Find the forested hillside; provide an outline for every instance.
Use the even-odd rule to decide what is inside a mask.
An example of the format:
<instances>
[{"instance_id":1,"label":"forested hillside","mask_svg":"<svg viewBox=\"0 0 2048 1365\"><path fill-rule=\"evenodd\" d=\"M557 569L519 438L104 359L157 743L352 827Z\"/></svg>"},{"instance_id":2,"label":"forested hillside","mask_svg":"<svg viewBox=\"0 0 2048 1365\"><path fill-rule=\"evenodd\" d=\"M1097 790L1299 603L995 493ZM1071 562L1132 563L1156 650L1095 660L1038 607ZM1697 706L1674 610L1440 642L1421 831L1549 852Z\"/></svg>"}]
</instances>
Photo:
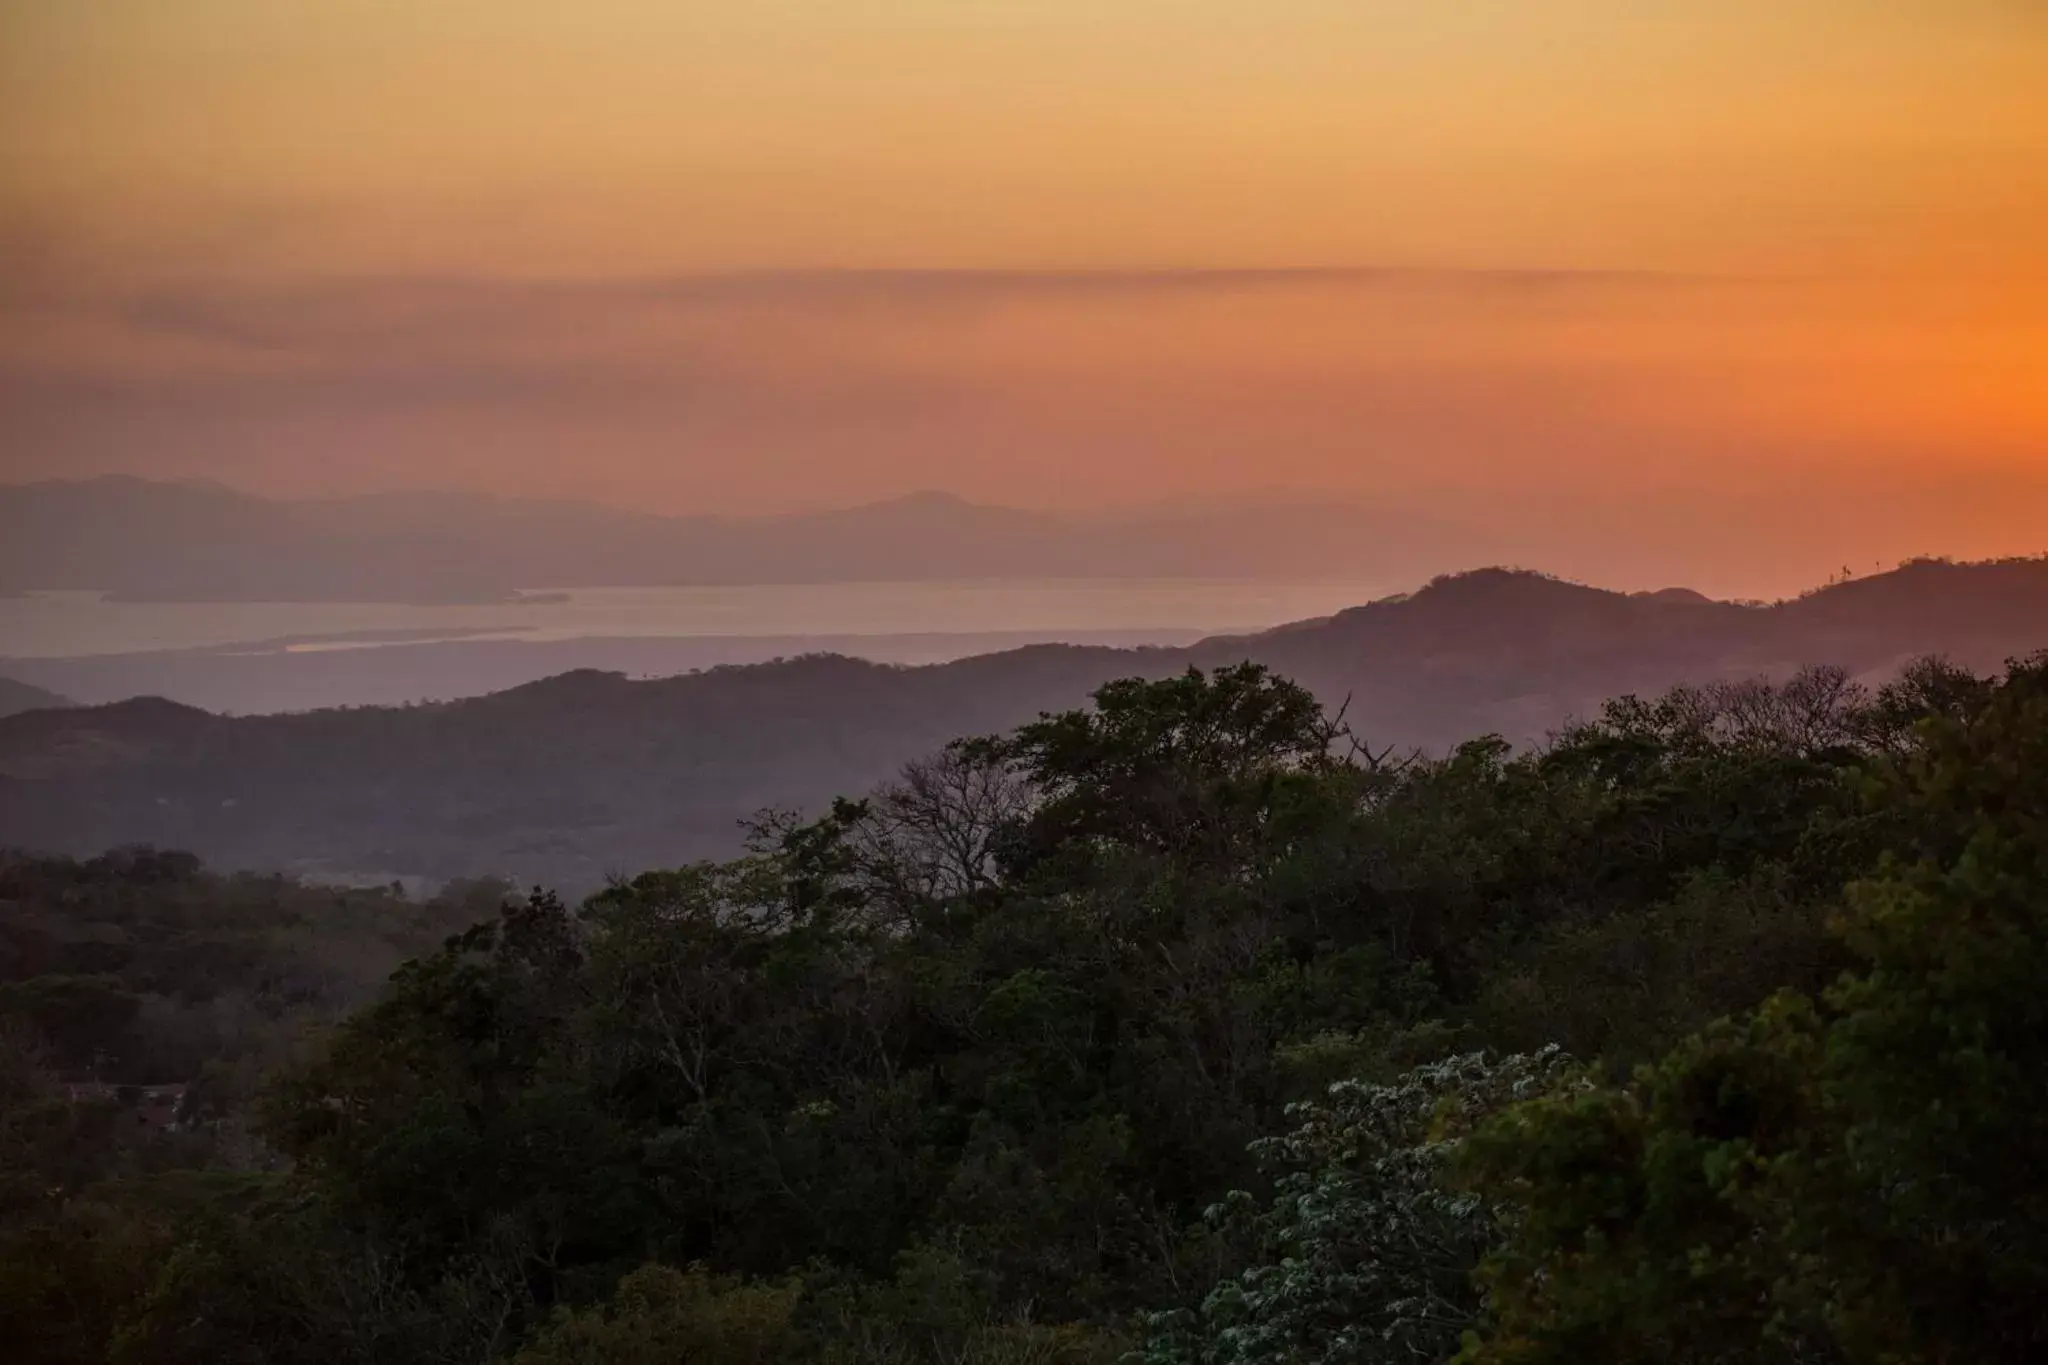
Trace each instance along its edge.
<instances>
[{"instance_id":1,"label":"forested hillside","mask_svg":"<svg viewBox=\"0 0 2048 1365\"><path fill-rule=\"evenodd\" d=\"M807 810L872 783L957 735L999 731L1078 704L1105 680L1257 661L1302 683L1377 745L1443 754L1470 735L1493 733L1524 746L1621 694L1654 695L1682 682L1789 674L1801 665L1836 665L1879 683L1916 655L1938 654L1982 671L2048 646L2048 560L1958 566L1928 561L1770 606L1710 602L1688 593L1622 594L1499 569L1444 578L1413 594L1254 636L1212 639L1185 649L1030 648L911 669L824 656L647 681L581 671L461 703L227 718L156 700L0 719L0 828L17 844L81 856L129 842L192 849L217 865L372 880L500 875L586 892L617 873L738 852L738 822L765 805Z\"/></svg>"},{"instance_id":2,"label":"forested hillside","mask_svg":"<svg viewBox=\"0 0 2048 1365\"><path fill-rule=\"evenodd\" d=\"M456 884L426 903L413 903L391 889L308 888L275 876L211 874L191 854L128 848L82 862L0 851L0 1016L39 1035L44 1063L65 1074L129 1086L189 1081L212 1069L219 1083L238 1068L244 1087L300 1041L305 1026L330 1022L371 996L391 970L495 907L505 888L499 883Z\"/></svg>"},{"instance_id":3,"label":"forested hillside","mask_svg":"<svg viewBox=\"0 0 2048 1365\"><path fill-rule=\"evenodd\" d=\"M32 1361L833 1362L837 1365L1309 1365L1320 1362L1866 1362L2030 1359L2048 1347L2047 1155L2048 658L1988 678L1927 661L1874 691L1829 668L1622 700L1531 751L1479 737L1436 757L1404 758L1356 735L1304 689L1253 665L1110 683L1087 706L952 746L814 820L764 819L740 859L643 872L573 906L537 890L398 969L376 1000L289 1057L243 1115L254 1140L229 1144L212 1116L158 1138L55 1089L72 1025L11 1005L0 1094L0 1296ZM8 890L22 923L61 924L75 892L149 906L160 867L197 886L187 865L133 856L91 867L25 863ZM191 969L153 957L166 996Z\"/></svg>"}]
</instances>

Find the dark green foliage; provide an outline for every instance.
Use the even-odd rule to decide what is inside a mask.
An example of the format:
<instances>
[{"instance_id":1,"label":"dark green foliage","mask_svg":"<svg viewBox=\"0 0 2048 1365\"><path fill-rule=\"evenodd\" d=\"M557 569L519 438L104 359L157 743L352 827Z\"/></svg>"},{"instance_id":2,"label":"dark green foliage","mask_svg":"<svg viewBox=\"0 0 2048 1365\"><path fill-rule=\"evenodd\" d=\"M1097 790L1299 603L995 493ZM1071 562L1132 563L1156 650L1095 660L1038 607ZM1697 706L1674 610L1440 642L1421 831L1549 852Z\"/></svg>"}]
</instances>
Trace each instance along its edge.
<instances>
[{"instance_id":1,"label":"dark green foliage","mask_svg":"<svg viewBox=\"0 0 2048 1365\"><path fill-rule=\"evenodd\" d=\"M264 1072L306 1047L307 1033L373 993L378 978L476 913L475 888L424 906L389 894L304 888L277 878L213 877L187 855L128 849L87 863L0 854L0 1297L19 1358L34 1361L103 1361L115 1326L153 1287L163 1269L192 1263L177 1246L236 1207L253 1172L273 1162L249 1134L246 1107ZM153 1115L182 1122L177 1133L145 1121L136 1086L171 1082L186 1088ZM233 1359L234 1345L198 1359Z\"/></svg>"},{"instance_id":2,"label":"dark green foliage","mask_svg":"<svg viewBox=\"0 0 2048 1365\"><path fill-rule=\"evenodd\" d=\"M1462 1348L1473 1361L2011 1359L2041 1346L2044 1063L2042 885L2048 885L2048 665L1989 681L1924 664L1875 697L1830 670L1623 701L1529 753L1480 738L1437 760L1371 752L1298 687L1252 666L1109 686L1094 707L960 744L817 820L764 816L744 856L621 880L574 909L537 890L404 963L370 1002L285 1063L253 1109L228 1089L200 1131L150 1139L50 1090L48 1064L136 1050L167 1002L254 996L294 1022L345 987L299 987L299 914L322 951L446 913L360 893L315 916L308 892L162 860L38 865L39 886L83 884L119 933L58 932L45 909L10 919L19 963L0 1003L72 1054L23 1054L0 1134L29 1177L10 1183L4 1282L55 1359L312 1361L693 1360L1100 1365L1121 1355L1177 1365L1443 1360Z\"/></svg>"},{"instance_id":3,"label":"dark green foliage","mask_svg":"<svg viewBox=\"0 0 2048 1365\"><path fill-rule=\"evenodd\" d=\"M457 886L428 904L413 903L386 890L353 891L305 887L278 877L213 876L187 854L130 848L82 863L0 851L0 1019L35 1033L47 1053L46 1064L72 1078L141 1083L208 1081L209 1092L224 1103L252 1085L260 1068L280 1060L305 1025L330 1018L368 997L391 968L497 905L496 885Z\"/></svg>"},{"instance_id":4,"label":"dark green foliage","mask_svg":"<svg viewBox=\"0 0 2048 1365\"><path fill-rule=\"evenodd\" d=\"M1471 1362L2020 1360L2048 1349L2048 1208L2040 1178L2048 1158L2048 788L2048 662L2034 662L1919 723L1915 740L1869 770L1867 803L1896 838L1871 874L1850 885L1836 928L1852 966L1817 999L1783 992L1741 1023L1722 1023L1686 1041L1625 1086L1540 1102L1502 1117L1472 1146L1470 1180L1513 1209L1507 1241L1487 1268L1499 1323L1465 1352Z\"/></svg>"},{"instance_id":5,"label":"dark green foliage","mask_svg":"<svg viewBox=\"0 0 2048 1365\"><path fill-rule=\"evenodd\" d=\"M1191 871L1251 866L1286 848L1289 820L1307 824L1300 807L1324 795L1312 779L1339 770L1331 748L1337 733L1310 692L1249 663L1203 675L1197 671L1155 682L1132 679L1109 683L1095 693L1095 709L1044 717L991 746L1028 775L1037 799L1012 848L1013 872L1048 858L1107 850L1159 859Z\"/></svg>"},{"instance_id":6,"label":"dark green foliage","mask_svg":"<svg viewBox=\"0 0 2048 1365\"><path fill-rule=\"evenodd\" d=\"M1390 1085L1339 1081L1319 1100L1290 1106L1293 1131L1254 1147L1277 1175L1272 1202L1254 1212L1250 1195L1240 1192L1208 1212L1212 1223L1245 1225L1257 1248L1257 1262L1211 1292L1198 1309L1156 1315L1144 1350L1130 1365L1356 1365L1443 1359L1482 1307L1472 1273L1492 1241L1494 1210L1486 1201L1448 1186L1440 1177L1472 1125L1504 1107L1568 1084L1564 1055L1554 1048L1493 1062L1475 1053L1416 1069Z\"/></svg>"},{"instance_id":7,"label":"dark green foliage","mask_svg":"<svg viewBox=\"0 0 2048 1365\"><path fill-rule=\"evenodd\" d=\"M631 1273L621 1283L608 1304L580 1312L562 1311L516 1358L516 1365L745 1365L771 1365L794 1358L801 1344L793 1317L801 1290L798 1285L751 1285L707 1275L700 1269L681 1271L654 1264Z\"/></svg>"}]
</instances>

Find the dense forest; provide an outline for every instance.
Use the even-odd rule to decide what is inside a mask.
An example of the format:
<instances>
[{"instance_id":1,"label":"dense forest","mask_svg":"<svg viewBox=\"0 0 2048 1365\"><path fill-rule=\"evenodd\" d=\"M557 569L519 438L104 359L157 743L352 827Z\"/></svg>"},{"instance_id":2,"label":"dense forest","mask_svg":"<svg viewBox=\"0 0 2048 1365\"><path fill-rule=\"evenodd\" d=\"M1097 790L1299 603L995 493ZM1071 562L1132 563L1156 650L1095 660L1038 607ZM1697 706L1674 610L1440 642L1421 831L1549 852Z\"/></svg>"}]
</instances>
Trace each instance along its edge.
<instances>
[{"instance_id":1,"label":"dense forest","mask_svg":"<svg viewBox=\"0 0 2048 1365\"><path fill-rule=\"evenodd\" d=\"M1108 683L1087 706L951 746L819 818L764 813L741 857L621 878L578 904L469 884L432 903L203 873L185 856L131 851L86 863L13 856L0 869L0 1291L19 1360L59 1362L831 1362L836 1365L1258 1365L1993 1361L2048 1351L2048 766L2048 656L1985 677L1929 660L1870 690L1833 668L1626 698L1524 750L1488 736L1424 757L1360 733L1307 689L1253 664ZM195 1083L169 1132L124 1119L123 1096L76 1089L83 1068L129 1084Z\"/></svg>"}]
</instances>

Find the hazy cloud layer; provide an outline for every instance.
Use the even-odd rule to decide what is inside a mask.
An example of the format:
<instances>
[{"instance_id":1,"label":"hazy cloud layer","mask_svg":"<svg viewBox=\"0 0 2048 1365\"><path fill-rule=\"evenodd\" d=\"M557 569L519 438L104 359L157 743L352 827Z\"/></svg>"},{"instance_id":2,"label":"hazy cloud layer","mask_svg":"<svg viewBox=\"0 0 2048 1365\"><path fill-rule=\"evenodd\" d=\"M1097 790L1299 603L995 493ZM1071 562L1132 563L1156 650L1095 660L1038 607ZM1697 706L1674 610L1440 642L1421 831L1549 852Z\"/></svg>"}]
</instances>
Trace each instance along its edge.
<instances>
[{"instance_id":1,"label":"hazy cloud layer","mask_svg":"<svg viewBox=\"0 0 2048 1365\"><path fill-rule=\"evenodd\" d=\"M1220 501L1301 489L1381 508L1388 560L1407 576L1508 559L1624 584L1690 580L1726 591L1777 591L1911 552L2010 553L2044 549L2044 399L1988 408L1971 400L2022 336L2029 317L1979 301L1868 294L1857 283L1571 272L1294 271L783 271L584 280L436 277L50 278L40 294L17 292L0 325L0 463L11 478L122 470L152 476L205 476L277 494L436 486L597 500L667 511L770 511L852 504L919 488L946 488L989 503L1078 509L1195 497ZM1741 573L1721 564L1739 537Z\"/></svg>"},{"instance_id":2,"label":"hazy cloud layer","mask_svg":"<svg viewBox=\"0 0 2048 1365\"><path fill-rule=\"evenodd\" d=\"M1811 560L1824 553L2041 548L2033 486L2048 468L2048 75L2041 6L2016 0L1735 0L1691 7L1619 0L1123 5L650 5L639 3L280 7L268 0L25 0L0 14L0 478L106 472L209 477L279 495L447 485L679 512L824 508L935 486L993 503L1071 509L1282 490L1384 505L1402 527L1467 526L1432 542L1443 566L1511 556L1656 580L1703 561Z\"/></svg>"}]
</instances>

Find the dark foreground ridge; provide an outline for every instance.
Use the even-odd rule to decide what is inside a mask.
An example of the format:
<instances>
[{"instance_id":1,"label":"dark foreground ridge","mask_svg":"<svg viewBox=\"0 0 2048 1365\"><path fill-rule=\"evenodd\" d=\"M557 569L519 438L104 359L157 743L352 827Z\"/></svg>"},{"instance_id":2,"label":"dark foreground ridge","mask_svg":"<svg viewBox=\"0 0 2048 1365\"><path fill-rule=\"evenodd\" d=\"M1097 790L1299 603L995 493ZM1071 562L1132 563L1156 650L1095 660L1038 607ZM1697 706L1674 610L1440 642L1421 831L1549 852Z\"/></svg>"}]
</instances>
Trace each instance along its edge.
<instances>
[{"instance_id":1,"label":"dark foreground ridge","mask_svg":"<svg viewBox=\"0 0 2048 1365\"><path fill-rule=\"evenodd\" d=\"M1826 668L1617 701L1528 754L1483 737L1408 761L1355 743L1306 690L1252 664L1105 683L1091 705L943 750L865 799L759 825L740 859L640 872L581 901L474 882L421 898L204 872L189 855L128 850L86 861L0 854L0 1281L12 1360L136 1365L1484 1365L1850 1365L2043 1359L2048 1339L2048 654L1989 677L1923 660L1877 691ZM665 688L573 674L489 700L506 717L594 716ZM888 671L823 659L765 675L859 688ZM114 709L166 734L216 728L203 713L141 703ZM1445 584L1458 602L1554 592L1526 578Z\"/></svg>"}]
</instances>

